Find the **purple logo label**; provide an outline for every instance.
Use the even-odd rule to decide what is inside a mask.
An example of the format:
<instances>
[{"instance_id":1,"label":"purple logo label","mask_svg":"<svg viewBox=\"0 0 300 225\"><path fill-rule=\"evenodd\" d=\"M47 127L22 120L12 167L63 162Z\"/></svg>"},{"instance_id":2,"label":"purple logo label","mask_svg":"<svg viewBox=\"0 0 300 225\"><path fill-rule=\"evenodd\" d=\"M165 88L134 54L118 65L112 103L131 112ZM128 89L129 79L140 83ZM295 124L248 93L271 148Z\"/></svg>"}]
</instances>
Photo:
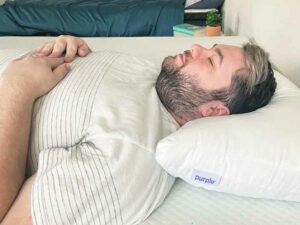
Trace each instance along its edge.
<instances>
[{"instance_id":1,"label":"purple logo label","mask_svg":"<svg viewBox=\"0 0 300 225\"><path fill-rule=\"evenodd\" d=\"M213 186L217 186L219 185L221 180L221 176L220 176L216 174L211 173L203 171L201 171L194 169L192 175L192 179L194 183L208 185Z\"/></svg>"}]
</instances>

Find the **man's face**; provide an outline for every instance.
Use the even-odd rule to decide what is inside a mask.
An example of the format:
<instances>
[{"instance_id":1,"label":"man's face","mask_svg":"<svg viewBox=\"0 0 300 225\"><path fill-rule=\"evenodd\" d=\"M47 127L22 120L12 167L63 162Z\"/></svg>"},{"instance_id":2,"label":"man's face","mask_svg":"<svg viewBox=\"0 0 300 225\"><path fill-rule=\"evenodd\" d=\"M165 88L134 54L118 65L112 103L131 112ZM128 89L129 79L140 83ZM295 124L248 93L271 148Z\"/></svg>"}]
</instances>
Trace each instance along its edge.
<instances>
[{"instance_id":1,"label":"man's face","mask_svg":"<svg viewBox=\"0 0 300 225\"><path fill-rule=\"evenodd\" d=\"M194 44L190 50L184 52L172 57L173 56L166 57L163 63L163 66L168 66L175 69L178 69L181 74L186 77L194 81L202 88L208 90L214 90L229 87L231 80L232 76L236 70L240 69L245 67L245 58L244 53L242 48L234 46L226 45L220 45L218 44L209 49L197 44Z\"/></svg>"}]
</instances>

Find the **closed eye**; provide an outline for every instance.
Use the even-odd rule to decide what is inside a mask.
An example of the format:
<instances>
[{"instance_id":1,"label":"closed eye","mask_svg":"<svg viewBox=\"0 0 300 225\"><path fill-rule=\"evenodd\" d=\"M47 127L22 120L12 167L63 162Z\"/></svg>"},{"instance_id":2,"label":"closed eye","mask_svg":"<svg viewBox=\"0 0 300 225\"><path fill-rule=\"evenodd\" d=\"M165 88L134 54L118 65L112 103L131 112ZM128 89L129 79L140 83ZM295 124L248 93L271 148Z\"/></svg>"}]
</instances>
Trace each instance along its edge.
<instances>
[{"instance_id":1,"label":"closed eye","mask_svg":"<svg viewBox=\"0 0 300 225\"><path fill-rule=\"evenodd\" d=\"M214 68L214 65L212 60L210 57L208 58L210 63Z\"/></svg>"}]
</instances>

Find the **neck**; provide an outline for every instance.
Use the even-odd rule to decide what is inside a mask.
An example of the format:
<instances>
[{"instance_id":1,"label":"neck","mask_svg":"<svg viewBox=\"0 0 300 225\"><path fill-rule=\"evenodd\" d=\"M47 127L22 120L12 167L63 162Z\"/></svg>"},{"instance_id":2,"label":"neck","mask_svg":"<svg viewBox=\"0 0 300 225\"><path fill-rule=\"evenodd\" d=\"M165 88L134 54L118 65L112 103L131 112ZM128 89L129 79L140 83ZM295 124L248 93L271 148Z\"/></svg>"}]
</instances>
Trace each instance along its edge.
<instances>
[{"instance_id":1,"label":"neck","mask_svg":"<svg viewBox=\"0 0 300 225\"><path fill-rule=\"evenodd\" d=\"M169 112L175 120L180 126L182 126L188 121L186 121L180 117L177 116L172 112L168 110Z\"/></svg>"}]
</instances>

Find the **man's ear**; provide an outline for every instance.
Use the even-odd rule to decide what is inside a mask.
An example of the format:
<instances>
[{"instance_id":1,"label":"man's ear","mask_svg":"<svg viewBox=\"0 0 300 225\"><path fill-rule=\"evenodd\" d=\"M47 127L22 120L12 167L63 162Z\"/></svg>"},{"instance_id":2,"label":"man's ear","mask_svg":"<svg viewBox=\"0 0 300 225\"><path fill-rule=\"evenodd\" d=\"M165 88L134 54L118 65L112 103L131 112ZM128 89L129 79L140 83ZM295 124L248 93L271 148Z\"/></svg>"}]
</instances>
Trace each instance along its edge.
<instances>
[{"instance_id":1,"label":"man's ear","mask_svg":"<svg viewBox=\"0 0 300 225\"><path fill-rule=\"evenodd\" d=\"M230 111L227 106L225 106L223 102L219 101L211 101L204 104L199 107L199 112L201 117L219 116L229 115L230 113Z\"/></svg>"}]
</instances>

